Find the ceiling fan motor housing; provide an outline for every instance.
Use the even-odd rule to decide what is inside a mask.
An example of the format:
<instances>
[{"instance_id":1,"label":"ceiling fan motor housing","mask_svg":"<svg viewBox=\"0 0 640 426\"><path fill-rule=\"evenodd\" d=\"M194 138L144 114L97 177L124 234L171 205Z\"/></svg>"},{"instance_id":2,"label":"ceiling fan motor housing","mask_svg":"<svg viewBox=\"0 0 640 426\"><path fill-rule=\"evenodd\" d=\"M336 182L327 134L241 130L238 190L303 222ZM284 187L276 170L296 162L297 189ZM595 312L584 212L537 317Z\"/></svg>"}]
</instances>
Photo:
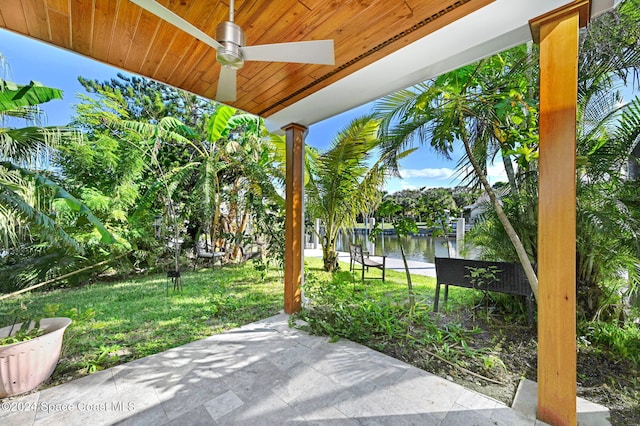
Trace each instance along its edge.
<instances>
[{"instance_id":1,"label":"ceiling fan motor housing","mask_svg":"<svg viewBox=\"0 0 640 426\"><path fill-rule=\"evenodd\" d=\"M242 29L234 23L229 21L225 21L220 23L217 27L216 32L216 39L223 47L218 49L216 57L218 62L222 65L236 69L243 68L244 60L241 50L241 48L245 46L245 35Z\"/></svg>"}]
</instances>

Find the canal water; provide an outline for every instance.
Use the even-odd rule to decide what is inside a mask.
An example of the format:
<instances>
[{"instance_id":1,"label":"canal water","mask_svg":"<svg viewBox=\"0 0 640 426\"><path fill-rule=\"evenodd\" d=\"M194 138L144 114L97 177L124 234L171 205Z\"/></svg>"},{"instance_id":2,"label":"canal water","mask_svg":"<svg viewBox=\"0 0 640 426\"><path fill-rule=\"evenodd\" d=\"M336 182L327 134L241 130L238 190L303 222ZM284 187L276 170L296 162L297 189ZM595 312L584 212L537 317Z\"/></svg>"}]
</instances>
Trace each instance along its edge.
<instances>
[{"instance_id":1,"label":"canal water","mask_svg":"<svg viewBox=\"0 0 640 426\"><path fill-rule=\"evenodd\" d=\"M405 246L405 253L408 260L434 263L434 257L455 257L455 252L456 244L455 237L448 237L450 243L447 245L447 237L416 236L407 236ZM377 236L373 243L373 250L371 250L368 239L363 234L355 235L355 242L363 245L363 247L376 255L385 255L389 257L401 259L401 254L398 237L394 235ZM337 250L348 252L350 243L354 241L354 235L350 233L341 235L337 243ZM449 252L449 244L451 245L451 256Z\"/></svg>"}]
</instances>

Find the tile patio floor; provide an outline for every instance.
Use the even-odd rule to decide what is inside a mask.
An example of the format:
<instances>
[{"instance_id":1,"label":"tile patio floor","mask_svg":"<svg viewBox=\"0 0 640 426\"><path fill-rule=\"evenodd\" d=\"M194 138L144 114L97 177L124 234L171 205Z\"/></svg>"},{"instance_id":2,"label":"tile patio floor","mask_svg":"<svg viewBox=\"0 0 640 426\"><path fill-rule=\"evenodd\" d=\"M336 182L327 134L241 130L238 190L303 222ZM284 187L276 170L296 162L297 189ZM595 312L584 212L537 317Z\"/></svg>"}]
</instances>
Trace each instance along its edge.
<instances>
[{"instance_id":1,"label":"tile patio floor","mask_svg":"<svg viewBox=\"0 0 640 426\"><path fill-rule=\"evenodd\" d=\"M100 372L71 382L11 400L0 409L0 425L97 425L112 424L135 425L282 425L290 424L343 425L533 425L541 423L487 397L355 343L344 340L329 344L326 337L311 336L288 326L288 315L281 314L255 323Z\"/></svg>"}]
</instances>

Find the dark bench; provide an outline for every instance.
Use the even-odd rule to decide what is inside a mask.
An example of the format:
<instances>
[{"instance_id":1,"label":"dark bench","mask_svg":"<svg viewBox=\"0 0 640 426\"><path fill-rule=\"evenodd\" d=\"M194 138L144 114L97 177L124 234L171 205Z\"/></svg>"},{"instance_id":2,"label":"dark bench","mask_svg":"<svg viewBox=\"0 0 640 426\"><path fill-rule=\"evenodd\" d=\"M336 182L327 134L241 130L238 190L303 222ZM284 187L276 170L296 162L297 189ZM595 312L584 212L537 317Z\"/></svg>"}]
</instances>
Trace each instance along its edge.
<instances>
[{"instance_id":1,"label":"dark bench","mask_svg":"<svg viewBox=\"0 0 640 426\"><path fill-rule=\"evenodd\" d=\"M382 264L369 258L368 252L363 251L362 246L357 244L350 244L349 248L350 252L350 272L354 271L356 263L362 265L362 280L364 283L365 276L365 272L370 267L381 269L382 273L382 278L374 277L369 277L369 279L382 279L383 283L385 280L385 272L386 256L382 256Z\"/></svg>"},{"instance_id":2,"label":"dark bench","mask_svg":"<svg viewBox=\"0 0 640 426\"><path fill-rule=\"evenodd\" d=\"M169 282L171 282L174 291L178 291L182 292L181 274L179 270L168 270L167 273L166 290L167 296L169 293Z\"/></svg>"},{"instance_id":3,"label":"dark bench","mask_svg":"<svg viewBox=\"0 0 640 426\"><path fill-rule=\"evenodd\" d=\"M485 292L489 291L510 294L525 297L527 306L529 325L533 324L533 294L523 269L521 265L516 263L496 262L451 258L440 258L436 257L435 262L437 282L434 305L434 312L438 312L440 286L444 284L444 300L446 304L448 297L449 285L467 288L473 288ZM471 278L474 271L480 271L481 269L494 271L495 279L485 280L480 286L478 279Z\"/></svg>"}]
</instances>

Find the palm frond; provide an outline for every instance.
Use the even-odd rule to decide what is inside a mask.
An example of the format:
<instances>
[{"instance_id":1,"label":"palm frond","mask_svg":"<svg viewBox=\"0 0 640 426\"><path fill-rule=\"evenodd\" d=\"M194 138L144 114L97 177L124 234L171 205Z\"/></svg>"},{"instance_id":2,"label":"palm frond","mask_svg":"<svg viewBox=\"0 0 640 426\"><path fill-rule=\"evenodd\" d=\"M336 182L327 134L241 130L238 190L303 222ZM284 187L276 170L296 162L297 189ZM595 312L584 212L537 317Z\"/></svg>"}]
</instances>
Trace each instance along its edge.
<instances>
[{"instance_id":1,"label":"palm frond","mask_svg":"<svg viewBox=\"0 0 640 426\"><path fill-rule=\"evenodd\" d=\"M82 138L82 134L76 130L64 127L55 127L27 127L15 129L0 128L0 156L5 159L11 160L14 162L30 162L38 152L52 153L51 149L56 147L63 142L73 139L77 140Z\"/></svg>"},{"instance_id":2,"label":"palm frond","mask_svg":"<svg viewBox=\"0 0 640 426\"><path fill-rule=\"evenodd\" d=\"M151 157L155 158L162 142L174 142L190 146L201 154L204 154L203 149L192 141L193 131L187 126L179 120L173 117L163 117L157 124L153 123L130 120L115 120L111 125L135 133L145 140L151 145L149 148Z\"/></svg>"},{"instance_id":3,"label":"palm frond","mask_svg":"<svg viewBox=\"0 0 640 426\"><path fill-rule=\"evenodd\" d=\"M53 191L53 198L63 200L72 210L85 216L94 226L101 236L101 243L110 244L114 242L114 238L98 218L93 214L89 208L76 198L74 197L59 185L48 178L42 175L20 167L8 162L0 162L1 166L9 170L16 171L24 177L32 179L37 185L46 187Z\"/></svg>"},{"instance_id":4,"label":"palm frond","mask_svg":"<svg viewBox=\"0 0 640 426\"><path fill-rule=\"evenodd\" d=\"M636 97L629 103L625 105L620 118L619 125L616 130L615 137L617 139L626 142L624 147L628 157L631 153L640 143L640 97Z\"/></svg>"},{"instance_id":5,"label":"palm frond","mask_svg":"<svg viewBox=\"0 0 640 426\"><path fill-rule=\"evenodd\" d=\"M374 104L374 114L381 120L380 125L380 130L382 134L386 133L393 125L403 122L412 110L414 109L422 94L428 92L433 82L424 82L403 90L398 91L382 98Z\"/></svg>"},{"instance_id":6,"label":"palm frond","mask_svg":"<svg viewBox=\"0 0 640 426\"><path fill-rule=\"evenodd\" d=\"M336 234L338 230L354 223L357 214L365 211L371 203L375 203L380 182L384 177L384 170L380 167L371 168L368 164L371 152L377 146L378 122L371 114L355 119L339 132L333 140L330 150L315 157L306 189L308 209L312 216L320 218L325 224L330 240Z\"/></svg>"},{"instance_id":7,"label":"palm frond","mask_svg":"<svg viewBox=\"0 0 640 426\"><path fill-rule=\"evenodd\" d=\"M62 244L80 253L84 252L82 247L72 238L52 219L49 216L34 208L29 204L25 202L21 196L4 185L0 185L0 204L9 207L14 213L19 215L26 219L37 227L40 235L54 245Z\"/></svg>"}]
</instances>

